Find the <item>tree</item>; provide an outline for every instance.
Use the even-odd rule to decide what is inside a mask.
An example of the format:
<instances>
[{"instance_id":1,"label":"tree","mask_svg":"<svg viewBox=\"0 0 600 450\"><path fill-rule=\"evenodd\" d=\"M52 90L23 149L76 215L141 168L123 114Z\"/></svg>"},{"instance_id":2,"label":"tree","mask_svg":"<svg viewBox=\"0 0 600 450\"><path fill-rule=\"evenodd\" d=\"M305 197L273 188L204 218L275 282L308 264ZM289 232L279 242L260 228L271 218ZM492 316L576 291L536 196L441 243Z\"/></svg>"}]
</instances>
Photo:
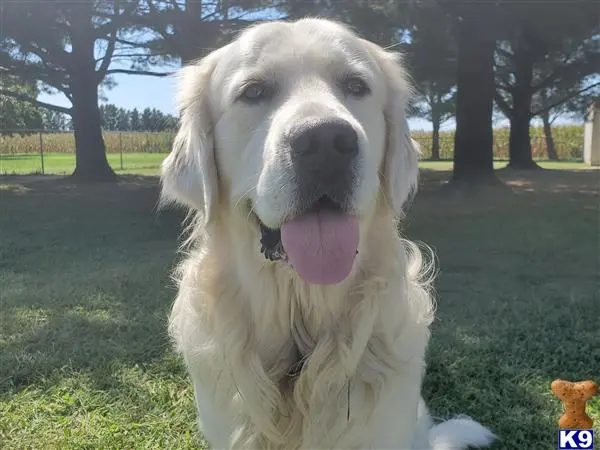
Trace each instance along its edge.
<instances>
[{"instance_id":1,"label":"tree","mask_svg":"<svg viewBox=\"0 0 600 450\"><path fill-rule=\"evenodd\" d=\"M563 90L576 89L585 78L600 71L600 42L598 38L600 27L597 16L597 5L590 1L558 2L544 6L544 14L539 14L539 7L530 2L511 7L514 25L506 30L506 39L500 42L496 56L496 103L510 121L509 166L514 168L529 169L538 167L532 157L530 137L530 120L539 113L545 118L546 113L533 107L533 100L538 95L538 108L542 106L542 99L547 98L554 85L560 85ZM537 94L543 91L542 97Z\"/></svg>"},{"instance_id":2,"label":"tree","mask_svg":"<svg viewBox=\"0 0 600 450\"><path fill-rule=\"evenodd\" d=\"M113 104L106 104L99 107L104 129L112 131L151 131L156 132L175 129L177 126L177 119L171 115L165 114L156 108L145 108L140 116L138 109L129 110L120 108Z\"/></svg>"},{"instance_id":3,"label":"tree","mask_svg":"<svg viewBox=\"0 0 600 450\"><path fill-rule=\"evenodd\" d=\"M178 119L175 117L171 115L166 115L164 119L163 128L163 130L176 130L178 126Z\"/></svg>"},{"instance_id":4,"label":"tree","mask_svg":"<svg viewBox=\"0 0 600 450\"><path fill-rule=\"evenodd\" d=\"M101 128L101 118L98 106L99 88L111 82L110 75L118 73L140 73L136 71L111 67L112 59L129 52L131 47L124 43L138 11L138 1L104 0L77 1L48 0L43 2L11 2L4 5L3 32L0 42L0 66L3 71L29 83L38 83L47 92L62 92L73 105L67 108L39 101L34 96L3 88L0 93L10 97L66 114L71 115L74 129L76 152L76 165L73 176L81 180L114 180L116 176L107 162ZM161 73L144 72L149 75L166 75Z\"/></svg>"},{"instance_id":5,"label":"tree","mask_svg":"<svg viewBox=\"0 0 600 450\"><path fill-rule=\"evenodd\" d=\"M455 115L456 95L456 89L433 81L422 81L418 86L419 93L416 102L409 112L410 117L416 117L423 118L431 122L432 126L431 145L431 154L430 159L434 161L440 160L440 132L441 126Z\"/></svg>"},{"instance_id":6,"label":"tree","mask_svg":"<svg viewBox=\"0 0 600 450\"><path fill-rule=\"evenodd\" d=\"M454 147L454 167L451 185L476 186L482 184L498 183L493 166L493 108L494 86L494 51L497 38L502 27L507 22L506 11L506 4L511 4L510 0L499 0L492 2L485 0L474 0L466 2L461 0L431 0L422 2L423 14L444 15L450 24L448 38L454 38L457 53L456 66L456 127Z\"/></svg>"},{"instance_id":7,"label":"tree","mask_svg":"<svg viewBox=\"0 0 600 450\"><path fill-rule=\"evenodd\" d=\"M141 120L141 127L144 131L148 131L152 129L153 124L152 123L152 112L150 108L146 108L142 111Z\"/></svg>"},{"instance_id":8,"label":"tree","mask_svg":"<svg viewBox=\"0 0 600 450\"><path fill-rule=\"evenodd\" d=\"M558 160L558 154L556 150L552 133L552 126L554 121L559 117L563 115L569 115L579 120L583 119L586 113L588 107L600 94L600 81L586 83L585 81L573 84L570 80L563 80L550 88L542 89L535 94L532 103L533 115L538 116L542 121L544 135L549 160Z\"/></svg>"},{"instance_id":9,"label":"tree","mask_svg":"<svg viewBox=\"0 0 600 450\"><path fill-rule=\"evenodd\" d=\"M47 109L41 109L42 121L44 130L53 131L67 131L71 129L71 124L68 115L55 111Z\"/></svg>"},{"instance_id":10,"label":"tree","mask_svg":"<svg viewBox=\"0 0 600 450\"><path fill-rule=\"evenodd\" d=\"M446 17L440 11L435 9L427 11L420 8L414 8L410 17L411 22L410 33L410 40L403 48L407 55L407 60L412 78L416 81L418 95L411 109L411 116L425 118L432 123L432 141L431 160L440 160L440 151L439 134L441 125L454 116L456 103L456 47L454 41L448 38L450 27Z\"/></svg>"},{"instance_id":11,"label":"tree","mask_svg":"<svg viewBox=\"0 0 600 450\"><path fill-rule=\"evenodd\" d=\"M123 108L119 108L118 110L117 125L117 129L120 131L128 131L131 129L130 120L130 115L131 115L129 111Z\"/></svg>"},{"instance_id":12,"label":"tree","mask_svg":"<svg viewBox=\"0 0 600 450\"><path fill-rule=\"evenodd\" d=\"M133 131L139 131L142 129L139 112L136 107L131 111L130 118L130 130Z\"/></svg>"},{"instance_id":13,"label":"tree","mask_svg":"<svg viewBox=\"0 0 600 450\"><path fill-rule=\"evenodd\" d=\"M119 117L119 108L112 104L108 104L99 106L100 116L101 114L102 127L107 130L113 131L118 129Z\"/></svg>"},{"instance_id":14,"label":"tree","mask_svg":"<svg viewBox=\"0 0 600 450\"><path fill-rule=\"evenodd\" d=\"M481 2L480 4L474 4L452 11L459 20L455 20L454 25L458 53L457 64L456 129L454 151L454 165L452 182L464 184L496 183L493 165L493 127L492 123L494 84L494 62L495 34L487 21L493 12L494 4Z\"/></svg>"},{"instance_id":15,"label":"tree","mask_svg":"<svg viewBox=\"0 0 600 450\"><path fill-rule=\"evenodd\" d=\"M394 2L387 0L355 0L351 1L343 0L287 0L281 4L280 9L286 16L292 19L310 16L328 17L340 21L353 27L362 36L383 46L397 45L401 32L407 25L406 14L402 14L407 8L399 2Z\"/></svg>"}]
</instances>

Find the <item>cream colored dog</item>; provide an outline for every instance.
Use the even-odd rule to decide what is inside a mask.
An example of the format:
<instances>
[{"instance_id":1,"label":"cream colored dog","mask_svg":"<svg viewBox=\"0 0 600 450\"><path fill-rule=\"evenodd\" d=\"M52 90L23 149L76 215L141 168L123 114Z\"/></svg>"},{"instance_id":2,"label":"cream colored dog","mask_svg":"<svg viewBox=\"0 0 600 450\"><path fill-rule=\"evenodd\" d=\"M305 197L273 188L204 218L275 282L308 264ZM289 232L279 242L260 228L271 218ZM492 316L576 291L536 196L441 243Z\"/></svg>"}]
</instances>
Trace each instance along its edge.
<instances>
[{"instance_id":1,"label":"cream colored dog","mask_svg":"<svg viewBox=\"0 0 600 450\"><path fill-rule=\"evenodd\" d=\"M404 112L410 92L400 58L357 36L340 24L318 19L305 19L290 23L273 22L251 27L230 44L181 70L178 102L182 121L173 149L162 166L163 200L185 204L195 213L190 241L193 246L179 270L179 292L170 317L170 331L193 379L201 431L213 448L348 449L450 449L489 444L493 434L467 417L433 426L420 396L428 331L434 312L419 248L397 236L397 219L417 184L418 152L409 136Z\"/></svg>"}]
</instances>

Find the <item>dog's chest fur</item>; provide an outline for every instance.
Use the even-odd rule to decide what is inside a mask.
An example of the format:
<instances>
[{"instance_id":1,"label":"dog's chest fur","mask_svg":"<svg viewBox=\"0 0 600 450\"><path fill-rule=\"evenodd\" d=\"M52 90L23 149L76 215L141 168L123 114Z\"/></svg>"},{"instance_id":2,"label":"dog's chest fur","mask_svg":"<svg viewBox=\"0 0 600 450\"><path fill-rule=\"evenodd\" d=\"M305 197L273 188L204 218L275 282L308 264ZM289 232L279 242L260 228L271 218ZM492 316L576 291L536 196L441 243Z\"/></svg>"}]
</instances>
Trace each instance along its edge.
<instances>
[{"instance_id":1,"label":"dog's chest fur","mask_svg":"<svg viewBox=\"0 0 600 450\"><path fill-rule=\"evenodd\" d=\"M185 336L179 347L194 360L191 372L196 374L207 392L217 392L214 406L228 414L239 432L232 443L239 447L266 448L338 448L365 433L360 424L352 421L352 415L359 414L361 423L377 405L380 392L389 377L396 376L407 368L396 344L406 323L413 320L406 308L404 279L401 275L383 277L387 270L377 267L360 274L378 273L378 277L356 276L350 285L327 287L310 286L293 277L283 262L267 263L258 271L237 264L241 259L228 252L206 249L184 269L183 286L171 320L178 335ZM411 352L422 353L414 333L407 329L406 343ZM191 301L196 312L193 320L186 311ZM413 362L420 366L421 360L419 355ZM195 343L194 347L182 348L188 343ZM387 272L394 267L388 262Z\"/></svg>"}]
</instances>

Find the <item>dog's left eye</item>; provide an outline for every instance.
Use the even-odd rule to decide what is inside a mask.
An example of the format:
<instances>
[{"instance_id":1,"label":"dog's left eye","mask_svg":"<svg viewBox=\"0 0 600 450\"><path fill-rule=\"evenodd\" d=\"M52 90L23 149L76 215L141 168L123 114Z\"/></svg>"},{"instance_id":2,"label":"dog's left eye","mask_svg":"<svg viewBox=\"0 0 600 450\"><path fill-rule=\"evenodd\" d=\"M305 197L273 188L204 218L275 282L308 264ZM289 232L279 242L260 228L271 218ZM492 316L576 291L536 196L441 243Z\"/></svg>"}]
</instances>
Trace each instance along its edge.
<instances>
[{"instance_id":1,"label":"dog's left eye","mask_svg":"<svg viewBox=\"0 0 600 450\"><path fill-rule=\"evenodd\" d=\"M370 89L366 82L362 79L357 77L352 77L347 79L343 83L343 88L346 93L358 97L362 97L370 93Z\"/></svg>"},{"instance_id":2,"label":"dog's left eye","mask_svg":"<svg viewBox=\"0 0 600 450\"><path fill-rule=\"evenodd\" d=\"M241 93L239 98L244 101L248 103L256 103L267 98L270 94L270 90L268 86L262 83L258 82L252 82L244 87Z\"/></svg>"}]
</instances>

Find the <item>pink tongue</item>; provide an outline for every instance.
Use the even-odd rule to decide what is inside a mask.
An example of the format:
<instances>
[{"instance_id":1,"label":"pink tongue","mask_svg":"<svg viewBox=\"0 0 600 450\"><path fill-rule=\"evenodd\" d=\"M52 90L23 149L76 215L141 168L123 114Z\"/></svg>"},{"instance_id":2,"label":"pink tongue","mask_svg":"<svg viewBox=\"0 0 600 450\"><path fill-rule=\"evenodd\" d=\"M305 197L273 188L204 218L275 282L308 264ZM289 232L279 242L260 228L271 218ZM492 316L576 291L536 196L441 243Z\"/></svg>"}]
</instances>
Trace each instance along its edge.
<instances>
[{"instance_id":1,"label":"pink tongue","mask_svg":"<svg viewBox=\"0 0 600 450\"><path fill-rule=\"evenodd\" d=\"M281 229L282 244L289 261L300 277L309 283L318 284L335 284L341 282L350 274L358 247L359 235L358 221L356 217L337 212L324 210L323 211L307 213L297 218L284 223Z\"/></svg>"}]
</instances>

